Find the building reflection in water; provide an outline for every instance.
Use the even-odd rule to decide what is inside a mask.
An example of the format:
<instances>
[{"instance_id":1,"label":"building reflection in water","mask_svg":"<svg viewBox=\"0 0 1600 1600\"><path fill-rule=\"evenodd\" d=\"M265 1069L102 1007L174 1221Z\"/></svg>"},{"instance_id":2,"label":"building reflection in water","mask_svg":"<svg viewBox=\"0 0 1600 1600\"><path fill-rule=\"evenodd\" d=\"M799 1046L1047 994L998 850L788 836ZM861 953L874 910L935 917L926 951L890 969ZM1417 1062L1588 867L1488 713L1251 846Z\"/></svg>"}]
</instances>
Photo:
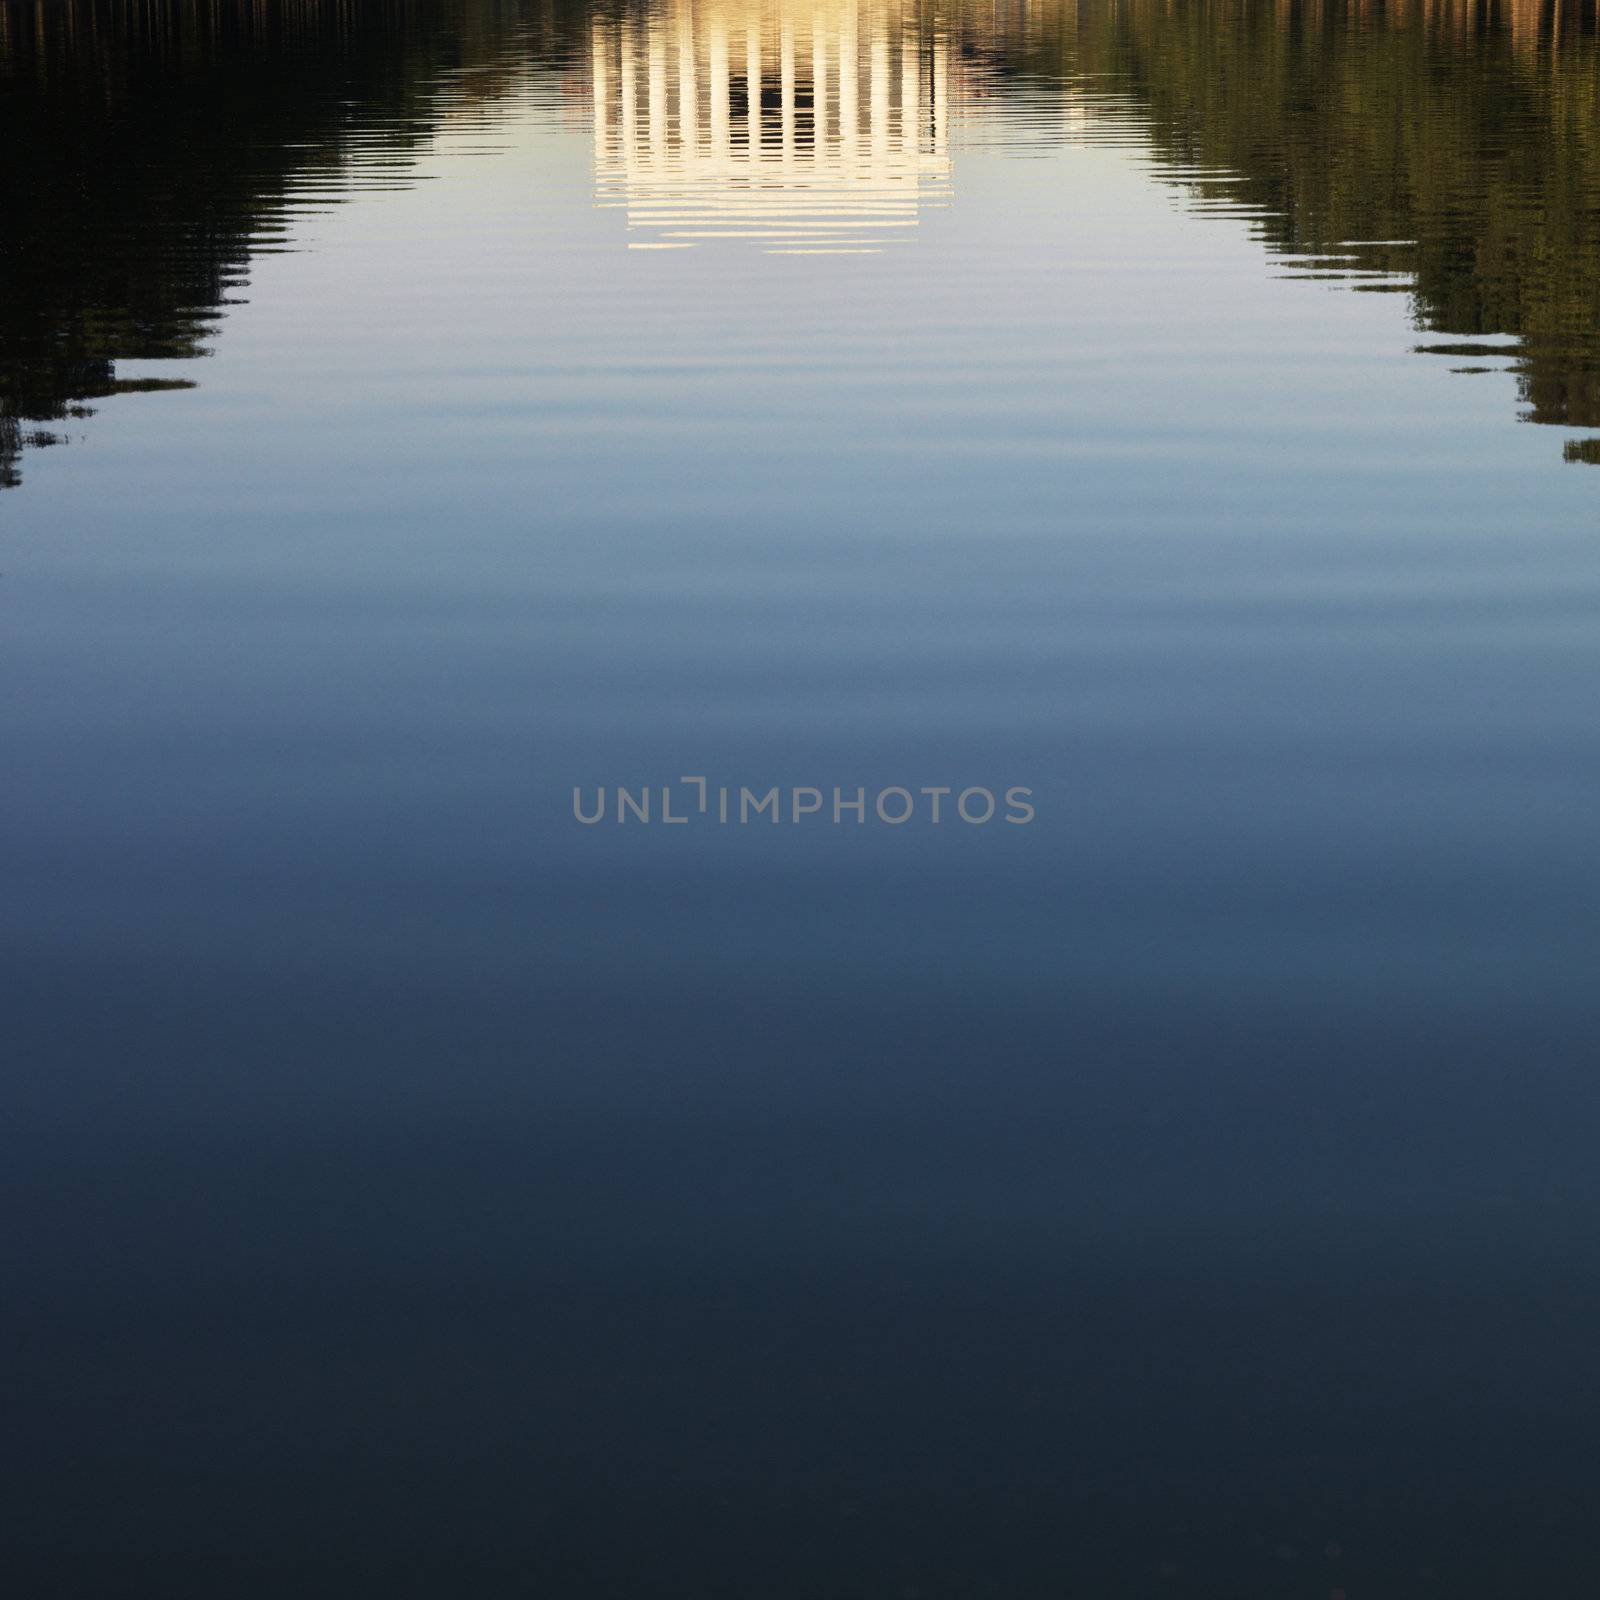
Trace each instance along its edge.
<instances>
[{"instance_id":1,"label":"building reflection in water","mask_svg":"<svg viewBox=\"0 0 1600 1600\"><path fill-rule=\"evenodd\" d=\"M1064 144L1103 146L1182 195L1195 213L1246 228L1289 276L1409 296L1421 353L1478 375L1510 371L1525 419L1592 433L1600 418L1600 13L1554 0L1442 0L1382 6L1346 0L691 0L0 0L0 491L20 482L24 453L71 438L102 398L195 382L192 364L162 377L125 371L126 361L192 362L209 352L259 256L286 248L304 215L406 186L415 167L454 153L444 133L496 125L513 144L555 120L593 143L598 187L619 243L680 249L712 237L792 253L875 251L901 240L951 192L951 119L960 117L963 148L1028 159ZM1029 217L1014 211L985 242L986 269L1003 288L1012 260L1027 260ZM1567 460L1600 464L1600 439L1564 440ZM453 315L452 286L438 284L437 317ZM588 207L582 180L558 204Z\"/></svg>"},{"instance_id":2,"label":"building reflection in water","mask_svg":"<svg viewBox=\"0 0 1600 1600\"><path fill-rule=\"evenodd\" d=\"M686 248L706 240L744 240L773 253L860 253L878 251L916 226L923 208L947 203L949 192L950 43L947 33L916 7L861 0L676 0L645 15L593 21L591 32L595 169L599 204L625 210L632 248Z\"/></svg>"}]
</instances>

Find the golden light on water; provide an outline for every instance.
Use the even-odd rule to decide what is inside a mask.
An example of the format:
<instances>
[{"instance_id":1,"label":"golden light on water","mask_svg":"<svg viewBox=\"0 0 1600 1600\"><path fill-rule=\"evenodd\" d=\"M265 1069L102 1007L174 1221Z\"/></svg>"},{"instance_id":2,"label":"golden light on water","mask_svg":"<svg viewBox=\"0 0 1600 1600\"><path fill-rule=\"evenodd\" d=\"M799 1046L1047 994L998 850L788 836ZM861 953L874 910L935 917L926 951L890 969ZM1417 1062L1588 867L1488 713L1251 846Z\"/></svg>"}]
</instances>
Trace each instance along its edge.
<instances>
[{"instance_id":1,"label":"golden light on water","mask_svg":"<svg viewBox=\"0 0 1600 1600\"><path fill-rule=\"evenodd\" d=\"M924 208L945 203L950 192L950 74L948 37L921 25L913 8L850 0L803 5L793 0L680 0L645 17L595 21L591 28L594 153L598 204L625 212L631 248L687 248L708 240L744 240L774 254L874 253L915 227Z\"/></svg>"}]
</instances>

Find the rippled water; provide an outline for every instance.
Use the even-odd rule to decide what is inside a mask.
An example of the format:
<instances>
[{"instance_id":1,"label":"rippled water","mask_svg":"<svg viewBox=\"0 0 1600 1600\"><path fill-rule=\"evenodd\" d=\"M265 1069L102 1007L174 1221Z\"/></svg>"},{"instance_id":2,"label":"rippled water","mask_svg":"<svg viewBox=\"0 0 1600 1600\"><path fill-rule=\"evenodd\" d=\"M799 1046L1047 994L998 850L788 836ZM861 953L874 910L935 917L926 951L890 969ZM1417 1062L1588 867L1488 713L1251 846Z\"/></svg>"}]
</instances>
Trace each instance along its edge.
<instances>
[{"instance_id":1,"label":"rippled water","mask_svg":"<svg viewBox=\"0 0 1600 1600\"><path fill-rule=\"evenodd\" d=\"M1594 1585L1600 1184L1595 1180L1600 629L1600 61L1592 6L693 0L625 6L388 0L0 0L0 968L7 1042L8 1560L21 1594L42 1596L1221 1597L1587 1597Z\"/></svg>"}]
</instances>

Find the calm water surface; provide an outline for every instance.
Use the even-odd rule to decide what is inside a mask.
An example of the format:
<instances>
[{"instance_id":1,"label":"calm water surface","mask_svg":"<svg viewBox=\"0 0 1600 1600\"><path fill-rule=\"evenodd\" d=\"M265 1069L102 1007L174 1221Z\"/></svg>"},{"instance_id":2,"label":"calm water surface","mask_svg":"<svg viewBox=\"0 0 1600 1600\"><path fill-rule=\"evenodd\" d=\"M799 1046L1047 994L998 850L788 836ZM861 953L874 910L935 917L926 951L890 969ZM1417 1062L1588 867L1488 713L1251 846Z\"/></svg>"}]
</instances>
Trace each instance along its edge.
<instances>
[{"instance_id":1,"label":"calm water surface","mask_svg":"<svg viewBox=\"0 0 1600 1600\"><path fill-rule=\"evenodd\" d=\"M1600 59L1593 6L671 0L649 5L0 0L0 973L6 1046L7 1566L22 1597L904 1597L1579 1600L1600 1585L1600 1126L1596 800L1600 745ZM874 820L879 789L1030 787L1029 824ZM718 786L867 790L869 820L717 823ZM688 776L711 788L689 825L574 821L572 799Z\"/></svg>"}]
</instances>

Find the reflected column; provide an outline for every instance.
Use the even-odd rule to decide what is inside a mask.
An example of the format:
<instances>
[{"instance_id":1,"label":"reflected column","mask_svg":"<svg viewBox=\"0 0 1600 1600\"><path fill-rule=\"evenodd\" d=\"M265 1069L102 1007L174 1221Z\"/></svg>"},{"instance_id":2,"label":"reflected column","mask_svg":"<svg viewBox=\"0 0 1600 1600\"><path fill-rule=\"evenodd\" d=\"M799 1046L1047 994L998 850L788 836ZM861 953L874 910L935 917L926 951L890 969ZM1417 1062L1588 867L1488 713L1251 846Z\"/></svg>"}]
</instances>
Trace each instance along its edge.
<instances>
[{"instance_id":1,"label":"reflected column","mask_svg":"<svg viewBox=\"0 0 1600 1600\"><path fill-rule=\"evenodd\" d=\"M608 43L603 25L597 20L591 28L592 70L591 87L593 106L594 157L597 171L603 171L607 165L610 113L609 100Z\"/></svg>"},{"instance_id":2,"label":"reflected column","mask_svg":"<svg viewBox=\"0 0 1600 1600\"><path fill-rule=\"evenodd\" d=\"M748 153L752 165L758 162L761 142L761 107L762 85L761 18L759 6L753 0L749 8L746 35L746 76Z\"/></svg>"},{"instance_id":3,"label":"reflected column","mask_svg":"<svg viewBox=\"0 0 1600 1600\"><path fill-rule=\"evenodd\" d=\"M871 16L869 100L869 131L870 147L875 163L888 153L890 133L890 110L889 97L890 65L887 15L881 7L875 7Z\"/></svg>"},{"instance_id":4,"label":"reflected column","mask_svg":"<svg viewBox=\"0 0 1600 1600\"><path fill-rule=\"evenodd\" d=\"M661 169L665 165L667 126L667 91L666 46L663 21L653 15L648 24L648 71L647 96L648 136L651 164L654 169Z\"/></svg>"},{"instance_id":5,"label":"reflected column","mask_svg":"<svg viewBox=\"0 0 1600 1600\"><path fill-rule=\"evenodd\" d=\"M676 9L678 42L677 57L678 89L678 129L683 156L692 160L698 148L699 116L696 41L693 10L690 0L681 0Z\"/></svg>"},{"instance_id":6,"label":"reflected column","mask_svg":"<svg viewBox=\"0 0 1600 1600\"><path fill-rule=\"evenodd\" d=\"M858 149L858 112L859 52L857 0L845 0L840 16L839 39L839 137L841 149L849 159L854 159Z\"/></svg>"},{"instance_id":7,"label":"reflected column","mask_svg":"<svg viewBox=\"0 0 1600 1600\"><path fill-rule=\"evenodd\" d=\"M915 25L908 25L902 20L901 52L900 133L902 151L913 158L919 149L920 135L920 42Z\"/></svg>"},{"instance_id":8,"label":"reflected column","mask_svg":"<svg viewBox=\"0 0 1600 1600\"><path fill-rule=\"evenodd\" d=\"M827 148L829 123L828 72L826 29L823 13L819 10L813 13L812 28L813 139L814 145L819 154Z\"/></svg>"},{"instance_id":9,"label":"reflected column","mask_svg":"<svg viewBox=\"0 0 1600 1600\"><path fill-rule=\"evenodd\" d=\"M619 63L620 136L621 158L624 164L631 165L636 155L637 129L637 91L634 28L631 20L624 20L620 27Z\"/></svg>"},{"instance_id":10,"label":"reflected column","mask_svg":"<svg viewBox=\"0 0 1600 1600\"><path fill-rule=\"evenodd\" d=\"M786 6L780 16L780 71L782 154L785 166L792 165L795 147L795 109L796 85L795 42L792 14Z\"/></svg>"},{"instance_id":11,"label":"reflected column","mask_svg":"<svg viewBox=\"0 0 1600 1600\"><path fill-rule=\"evenodd\" d=\"M731 101L729 32L726 13L715 11L709 22L710 126L713 157L724 160L730 157L731 133Z\"/></svg>"}]
</instances>

